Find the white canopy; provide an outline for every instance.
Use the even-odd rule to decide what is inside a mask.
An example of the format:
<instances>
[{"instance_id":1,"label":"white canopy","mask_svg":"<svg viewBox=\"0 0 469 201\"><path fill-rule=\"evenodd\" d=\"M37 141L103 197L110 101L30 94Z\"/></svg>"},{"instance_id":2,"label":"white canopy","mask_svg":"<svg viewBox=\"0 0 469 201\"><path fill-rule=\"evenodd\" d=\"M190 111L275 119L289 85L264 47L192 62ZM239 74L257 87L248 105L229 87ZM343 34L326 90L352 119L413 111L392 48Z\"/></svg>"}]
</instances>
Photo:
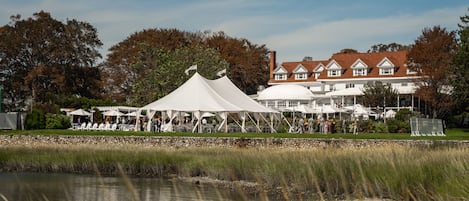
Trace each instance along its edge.
<instances>
[{"instance_id":1,"label":"white canopy","mask_svg":"<svg viewBox=\"0 0 469 201\"><path fill-rule=\"evenodd\" d=\"M196 72L191 78L178 88L166 96L141 108L142 110L169 111L178 111L193 112L197 111L208 112L256 112L273 113L275 111L260 104L250 98L236 87L229 79L225 76L216 80L208 80Z\"/></svg>"},{"instance_id":2,"label":"white canopy","mask_svg":"<svg viewBox=\"0 0 469 201\"><path fill-rule=\"evenodd\" d=\"M360 96L364 94L362 90L363 89L357 88L347 88L342 90L334 91L326 93L326 96Z\"/></svg>"},{"instance_id":3,"label":"white canopy","mask_svg":"<svg viewBox=\"0 0 469 201\"><path fill-rule=\"evenodd\" d=\"M397 111L391 110L387 110L385 113L385 117L388 118L395 118L396 112Z\"/></svg>"},{"instance_id":4,"label":"white canopy","mask_svg":"<svg viewBox=\"0 0 469 201\"><path fill-rule=\"evenodd\" d=\"M89 116L92 114L82 109L78 109L76 110L75 110L71 112L70 111L70 115L79 116Z\"/></svg>"},{"instance_id":5,"label":"white canopy","mask_svg":"<svg viewBox=\"0 0 469 201\"><path fill-rule=\"evenodd\" d=\"M210 85L207 80L201 76L196 72L193 76L178 88L164 97L141 108L143 110L166 111L180 111L193 112L197 111L212 112L219 112L225 111L236 112L244 110L240 107L231 103L220 95Z\"/></svg>"},{"instance_id":6,"label":"white canopy","mask_svg":"<svg viewBox=\"0 0 469 201\"><path fill-rule=\"evenodd\" d=\"M281 84L283 85L278 85L272 86L266 89L259 93L258 100L311 100L314 96L314 94L310 90L303 86L292 84Z\"/></svg>"},{"instance_id":7,"label":"white canopy","mask_svg":"<svg viewBox=\"0 0 469 201\"><path fill-rule=\"evenodd\" d=\"M238 113L243 122L239 124L244 132L244 122L246 119L246 113L267 113L272 114L277 112L258 103L249 97L240 90L225 76L216 80L208 80L196 72L193 76L178 88L164 97L141 108L141 110L147 110L147 117L150 118L158 111L165 112L170 119L171 120L183 112L192 112L197 121L197 122L194 128L200 125L200 120L204 112L209 112L217 114L223 120L218 130L220 130L222 125L224 125L226 133L227 127L227 120L229 113ZM172 125L169 125L168 130L172 129ZM199 126L199 132L201 132L201 127Z\"/></svg>"},{"instance_id":8,"label":"white canopy","mask_svg":"<svg viewBox=\"0 0 469 201\"><path fill-rule=\"evenodd\" d=\"M117 117L125 115L124 114L124 113L114 110L108 110L110 111L103 112L102 115L105 116L117 116Z\"/></svg>"},{"instance_id":9,"label":"white canopy","mask_svg":"<svg viewBox=\"0 0 469 201\"><path fill-rule=\"evenodd\" d=\"M369 115L373 115L377 114L373 111L367 108L366 108L359 104L357 104L353 106L347 106L343 108L350 110L351 110L354 115L357 116Z\"/></svg>"}]
</instances>

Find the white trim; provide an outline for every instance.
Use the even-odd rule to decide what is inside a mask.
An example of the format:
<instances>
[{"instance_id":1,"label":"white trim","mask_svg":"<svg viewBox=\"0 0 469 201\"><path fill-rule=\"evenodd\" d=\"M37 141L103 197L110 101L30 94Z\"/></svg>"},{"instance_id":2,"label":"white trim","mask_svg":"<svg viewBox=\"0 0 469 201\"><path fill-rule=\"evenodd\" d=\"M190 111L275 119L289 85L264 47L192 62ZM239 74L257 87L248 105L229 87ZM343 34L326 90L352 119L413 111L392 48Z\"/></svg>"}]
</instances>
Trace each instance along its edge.
<instances>
[{"instance_id":1,"label":"white trim","mask_svg":"<svg viewBox=\"0 0 469 201\"><path fill-rule=\"evenodd\" d=\"M382 68L393 68L396 66L386 57L385 57L378 63L377 67ZM388 66L384 66L385 63L389 63L390 65L391 66L386 65Z\"/></svg>"},{"instance_id":2,"label":"white trim","mask_svg":"<svg viewBox=\"0 0 469 201\"><path fill-rule=\"evenodd\" d=\"M301 64L300 64L296 67L294 68L292 72L295 73L308 73L308 70Z\"/></svg>"},{"instance_id":3,"label":"white trim","mask_svg":"<svg viewBox=\"0 0 469 201\"><path fill-rule=\"evenodd\" d=\"M358 77L354 78L350 78L334 79L318 79L317 81L329 81L344 82L349 81L366 80L396 80L403 79L410 80L417 79L420 77Z\"/></svg>"},{"instance_id":4,"label":"white trim","mask_svg":"<svg viewBox=\"0 0 469 201\"><path fill-rule=\"evenodd\" d=\"M288 71L282 66L277 67L275 70L274 68L273 74L288 74Z\"/></svg>"},{"instance_id":5,"label":"white trim","mask_svg":"<svg viewBox=\"0 0 469 201\"><path fill-rule=\"evenodd\" d=\"M368 67L368 65L359 58L351 65L352 70L353 69L367 69ZM357 65L361 64L361 66L359 66Z\"/></svg>"}]
</instances>

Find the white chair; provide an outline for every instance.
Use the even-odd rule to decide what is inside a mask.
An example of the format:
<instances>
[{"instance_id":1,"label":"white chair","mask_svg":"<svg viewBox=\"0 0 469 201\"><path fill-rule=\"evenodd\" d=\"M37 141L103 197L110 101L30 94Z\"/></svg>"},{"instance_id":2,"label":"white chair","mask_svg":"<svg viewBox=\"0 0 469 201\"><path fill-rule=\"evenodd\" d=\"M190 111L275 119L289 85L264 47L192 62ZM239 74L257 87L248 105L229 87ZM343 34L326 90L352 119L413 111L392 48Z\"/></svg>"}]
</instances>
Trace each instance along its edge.
<instances>
[{"instance_id":1,"label":"white chair","mask_svg":"<svg viewBox=\"0 0 469 201\"><path fill-rule=\"evenodd\" d=\"M98 126L99 128L98 123L94 123L91 129L89 130L98 130Z\"/></svg>"},{"instance_id":2,"label":"white chair","mask_svg":"<svg viewBox=\"0 0 469 201\"><path fill-rule=\"evenodd\" d=\"M93 125L92 121L91 123L90 121L85 128L85 130L91 130Z\"/></svg>"},{"instance_id":3,"label":"white chair","mask_svg":"<svg viewBox=\"0 0 469 201\"><path fill-rule=\"evenodd\" d=\"M117 129L117 123L113 123L115 124L112 124L111 129L112 131L116 131Z\"/></svg>"},{"instance_id":4,"label":"white chair","mask_svg":"<svg viewBox=\"0 0 469 201\"><path fill-rule=\"evenodd\" d=\"M85 121L83 124L82 122L79 128L80 130L84 130L86 128L87 124Z\"/></svg>"},{"instance_id":5,"label":"white chair","mask_svg":"<svg viewBox=\"0 0 469 201\"><path fill-rule=\"evenodd\" d=\"M104 130L105 128L105 124L104 123L100 123L97 129L98 130Z\"/></svg>"}]
</instances>

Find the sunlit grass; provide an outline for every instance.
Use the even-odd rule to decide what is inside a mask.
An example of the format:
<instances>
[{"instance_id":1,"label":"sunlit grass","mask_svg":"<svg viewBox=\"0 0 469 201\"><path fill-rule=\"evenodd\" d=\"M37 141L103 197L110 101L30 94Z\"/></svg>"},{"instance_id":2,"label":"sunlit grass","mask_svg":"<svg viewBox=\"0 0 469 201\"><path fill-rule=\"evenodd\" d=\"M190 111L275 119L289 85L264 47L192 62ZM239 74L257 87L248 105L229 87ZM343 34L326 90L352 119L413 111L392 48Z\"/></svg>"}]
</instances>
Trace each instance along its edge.
<instances>
[{"instance_id":1,"label":"sunlit grass","mask_svg":"<svg viewBox=\"0 0 469 201\"><path fill-rule=\"evenodd\" d=\"M406 146L389 145L364 148L336 148L295 150L286 148L282 149L192 148L169 149L154 147L122 146L82 146L45 145L35 147L13 146L0 148L0 171L19 171L77 173L112 175L122 176L122 174L133 176L167 177L174 174L180 177L201 177L224 181L244 181L257 183L257 193L261 200L272 200L268 197L279 197L286 200L301 200L320 199L329 200L342 199L387 198L397 200L466 200L469 196L469 149L463 148L439 147L435 149L414 148ZM243 187L239 185L234 188L243 193Z\"/></svg>"}]
</instances>

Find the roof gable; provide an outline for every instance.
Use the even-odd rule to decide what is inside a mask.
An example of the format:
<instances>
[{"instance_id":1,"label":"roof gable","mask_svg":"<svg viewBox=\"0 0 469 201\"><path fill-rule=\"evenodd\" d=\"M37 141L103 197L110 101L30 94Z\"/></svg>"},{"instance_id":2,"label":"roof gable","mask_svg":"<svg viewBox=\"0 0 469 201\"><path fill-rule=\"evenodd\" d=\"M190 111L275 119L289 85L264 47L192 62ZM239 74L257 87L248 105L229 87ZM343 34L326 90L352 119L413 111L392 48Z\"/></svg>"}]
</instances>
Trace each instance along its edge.
<instances>
[{"instance_id":1,"label":"roof gable","mask_svg":"<svg viewBox=\"0 0 469 201\"><path fill-rule=\"evenodd\" d=\"M386 57L385 57L378 63L377 67L382 68L391 68L396 66Z\"/></svg>"},{"instance_id":2,"label":"roof gable","mask_svg":"<svg viewBox=\"0 0 469 201\"><path fill-rule=\"evenodd\" d=\"M320 64L316 66L313 70L313 72L318 73L322 72L324 70L325 66L321 63Z\"/></svg>"},{"instance_id":3,"label":"roof gable","mask_svg":"<svg viewBox=\"0 0 469 201\"><path fill-rule=\"evenodd\" d=\"M326 67L327 70L339 70L343 68L334 60L332 60Z\"/></svg>"},{"instance_id":4,"label":"roof gable","mask_svg":"<svg viewBox=\"0 0 469 201\"><path fill-rule=\"evenodd\" d=\"M306 73L309 71L301 64L299 64L293 71L293 73Z\"/></svg>"},{"instance_id":5,"label":"roof gable","mask_svg":"<svg viewBox=\"0 0 469 201\"><path fill-rule=\"evenodd\" d=\"M352 64L351 68L354 69L361 69L368 68L368 65L359 58L360 59L358 59Z\"/></svg>"},{"instance_id":6,"label":"roof gable","mask_svg":"<svg viewBox=\"0 0 469 201\"><path fill-rule=\"evenodd\" d=\"M280 66L276 68L273 72L273 74L286 74L289 72L282 66Z\"/></svg>"}]
</instances>

